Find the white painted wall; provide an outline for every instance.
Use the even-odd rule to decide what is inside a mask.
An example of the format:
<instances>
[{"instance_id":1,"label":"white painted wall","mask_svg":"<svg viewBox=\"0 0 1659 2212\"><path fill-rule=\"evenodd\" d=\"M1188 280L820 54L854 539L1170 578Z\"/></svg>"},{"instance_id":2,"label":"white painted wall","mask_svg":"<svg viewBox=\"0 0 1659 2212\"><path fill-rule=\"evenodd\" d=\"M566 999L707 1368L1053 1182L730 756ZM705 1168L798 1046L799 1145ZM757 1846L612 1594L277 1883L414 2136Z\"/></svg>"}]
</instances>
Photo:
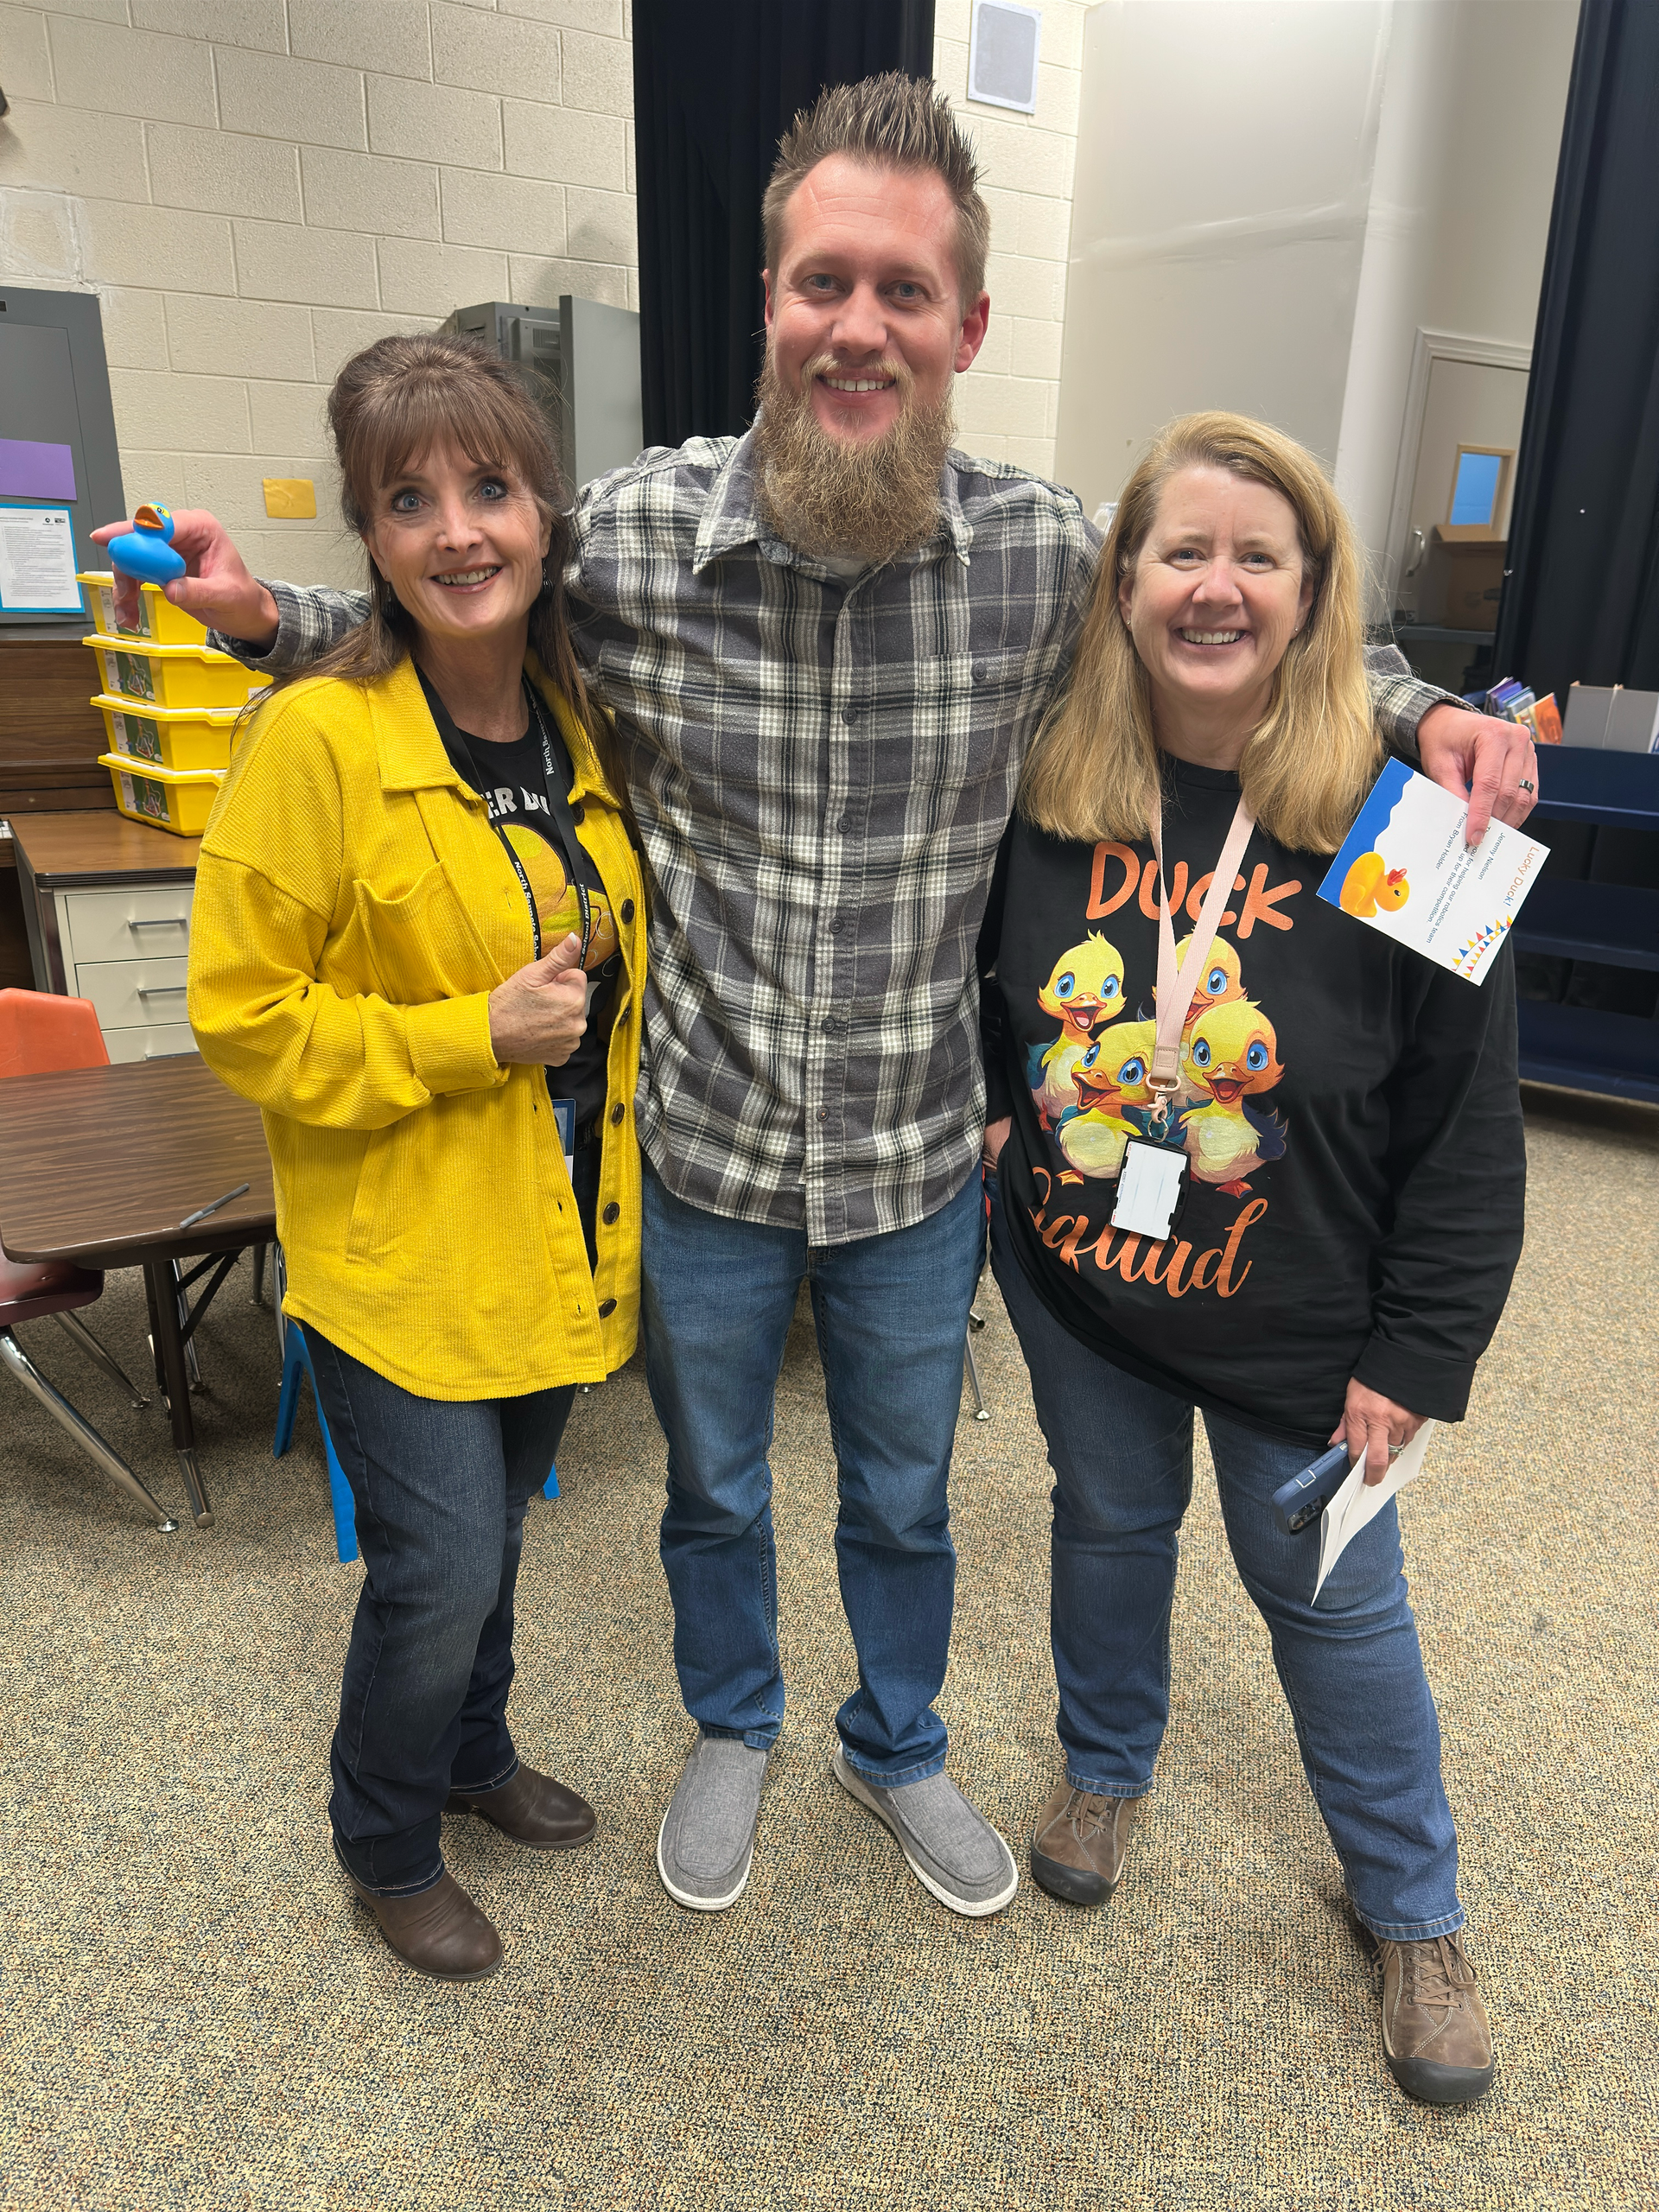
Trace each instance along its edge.
<instances>
[{"instance_id":1,"label":"white painted wall","mask_svg":"<svg viewBox=\"0 0 1659 2212\"><path fill-rule=\"evenodd\" d=\"M1168 417L1195 408L1226 406L1270 420L1332 457L1338 433L1386 53L1387 0L1103 0L1087 22L1056 469L1092 505L1112 497L1150 435Z\"/></svg>"},{"instance_id":2,"label":"white painted wall","mask_svg":"<svg viewBox=\"0 0 1659 2212\"><path fill-rule=\"evenodd\" d=\"M1197 406L1228 406L1280 423L1332 464L1375 559L1383 550L1416 329L1422 327L1529 344L1534 327L1578 0L1102 0L1087 23L1055 468L1090 505L1110 497L1159 423Z\"/></svg>"},{"instance_id":3,"label":"white painted wall","mask_svg":"<svg viewBox=\"0 0 1659 2212\"><path fill-rule=\"evenodd\" d=\"M232 526L251 563L266 574L357 583L363 556L338 524L321 414L327 386L345 357L387 331L431 328L456 306L493 297L541 304L567 291L634 306L636 248L626 0L63 0L45 9L0 3L0 73L12 111L0 125L0 271L16 283L99 291L128 498L212 507ZM264 476L311 476L319 485L317 524L268 520L260 486Z\"/></svg>"},{"instance_id":4,"label":"white painted wall","mask_svg":"<svg viewBox=\"0 0 1659 2212\"><path fill-rule=\"evenodd\" d=\"M1390 519L1407 423L1408 381L1419 330L1502 349L1531 348L1579 9L1578 0L1395 0L1364 251L1336 461L1336 480L1371 556L1379 616L1392 607L1398 545L1390 543ZM1471 118L1502 117L1501 141L1471 125Z\"/></svg>"},{"instance_id":5,"label":"white painted wall","mask_svg":"<svg viewBox=\"0 0 1659 2212\"><path fill-rule=\"evenodd\" d=\"M1072 188L1085 26L1092 10L1084 0L1043 0L1037 106L1032 116L966 99L972 0L936 0L935 70L980 158L994 232L986 284L993 304L985 346L955 393L960 444L972 454L1013 462L1046 477L1053 476Z\"/></svg>"}]
</instances>

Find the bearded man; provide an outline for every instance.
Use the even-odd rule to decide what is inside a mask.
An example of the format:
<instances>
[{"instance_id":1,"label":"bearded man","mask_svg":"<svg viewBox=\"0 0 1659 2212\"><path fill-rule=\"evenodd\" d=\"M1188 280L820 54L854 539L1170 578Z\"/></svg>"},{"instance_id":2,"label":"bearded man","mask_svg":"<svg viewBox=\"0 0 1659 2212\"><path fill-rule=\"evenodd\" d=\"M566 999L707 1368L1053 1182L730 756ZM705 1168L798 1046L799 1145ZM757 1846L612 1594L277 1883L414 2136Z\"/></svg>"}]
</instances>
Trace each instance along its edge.
<instances>
[{"instance_id":1,"label":"bearded man","mask_svg":"<svg viewBox=\"0 0 1659 2212\"><path fill-rule=\"evenodd\" d=\"M1027 744L1064 677L1099 548L1071 493L951 449L950 389L984 340L988 221L970 150L932 88L893 74L826 91L785 137L766 200L767 349L759 419L749 435L652 451L580 495L569 585L579 653L618 722L639 826L654 881L638 1133L644 1150L643 1294L649 1385L670 1448L660 1549L672 1598L678 1681L698 1732L658 1834L660 1877L683 1906L720 1910L747 1882L766 1764L784 1718L768 1458L775 1385L801 1282L810 1285L837 1464L839 1584L858 1659L858 1684L837 1713L836 1778L893 1831L913 1873L947 1907L976 1916L1007 1904L1019 1884L1010 1849L946 1775L946 1732L931 1707L946 1674L955 1580L945 1491L985 1230L979 1165L984 1103L974 945ZM256 583L210 517L178 515L175 539L197 577L169 588L256 666L302 665L365 613L360 596ZM1525 737L1451 710L1395 665L1376 677L1378 715L1402 751L1425 718L1444 730L1426 766L1450 782L1477 753L1494 785L1505 745Z\"/></svg>"}]
</instances>

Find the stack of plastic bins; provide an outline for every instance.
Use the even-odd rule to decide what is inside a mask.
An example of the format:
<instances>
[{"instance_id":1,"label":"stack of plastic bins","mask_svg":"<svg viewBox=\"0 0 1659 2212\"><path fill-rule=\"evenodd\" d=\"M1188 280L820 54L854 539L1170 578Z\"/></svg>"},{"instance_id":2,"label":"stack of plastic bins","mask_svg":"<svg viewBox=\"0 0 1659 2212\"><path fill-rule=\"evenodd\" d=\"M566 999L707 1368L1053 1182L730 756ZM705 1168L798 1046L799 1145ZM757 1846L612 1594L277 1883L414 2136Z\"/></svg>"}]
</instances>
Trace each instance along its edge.
<instances>
[{"instance_id":1,"label":"stack of plastic bins","mask_svg":"<svg viewBox=\"0 0 1659 2212\"><path fill-rule=\"evenodd\" d=\"M94 653L102 688L92 701L104 716L111 747L100 760L110 771L118 810L130 817L185 836L200 835L230 760L235 730L251 695L261 687L240 662L207 645L205 629L150 583L139 586L139 624L130 631L115 627L114 578L110 573L88 572L81 577L103 626L83 641Z\"/></svg>"}]
</instances>

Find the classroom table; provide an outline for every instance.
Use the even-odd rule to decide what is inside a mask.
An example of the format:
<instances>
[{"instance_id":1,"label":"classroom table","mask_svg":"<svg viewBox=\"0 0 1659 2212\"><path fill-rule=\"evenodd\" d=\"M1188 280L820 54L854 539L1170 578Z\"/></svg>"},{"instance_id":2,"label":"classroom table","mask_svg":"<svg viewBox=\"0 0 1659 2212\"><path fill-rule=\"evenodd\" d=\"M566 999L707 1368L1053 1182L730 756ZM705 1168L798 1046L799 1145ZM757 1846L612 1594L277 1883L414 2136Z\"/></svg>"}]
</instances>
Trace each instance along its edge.
<instances>
[{"instance_id":1,"label":"classroom table","mask_svg":"<svg viewBox=\"0 0 1659 2212\"><path fill-rule=\"evenodd\" d=\"M192 1516L198 1526L211 1526L213 1516L198 1465L184 1347L241 1250L275 1237L272 1173L258 1110L226 1088L198 1057L189 1056L12 1077L0 1084L0 1247L19 1262L66 1261L95 1270L143 1268L157 1379L166 1401ZM181 1227L187 1217L245 1181L248 1190L191 1228ZM191 1285L207 1279L187 1319L181 1312ZM171 1263L192 1259L198 1264L176 1279Z\"/></svg>"}]
</instances>

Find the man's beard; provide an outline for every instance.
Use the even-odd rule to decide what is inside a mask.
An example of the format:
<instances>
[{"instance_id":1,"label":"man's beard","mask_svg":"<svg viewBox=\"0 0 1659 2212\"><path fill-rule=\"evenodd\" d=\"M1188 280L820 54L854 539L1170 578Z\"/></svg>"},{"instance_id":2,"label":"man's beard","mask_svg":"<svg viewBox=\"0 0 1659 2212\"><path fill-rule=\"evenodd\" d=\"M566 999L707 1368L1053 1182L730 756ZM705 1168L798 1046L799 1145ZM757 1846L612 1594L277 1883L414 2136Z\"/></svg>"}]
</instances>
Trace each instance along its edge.
<instances>
[{"instance_id":1,"label":"man's beard","mask_svg":"<svg viewBox=\"0 0 1659 2212\"><path fill-rule=\"evenodd\" d=\"M836 438L822 429L809 396L815 378L839 366L830 355L810 361L798 386L779 376L770 346L756 390L760 410L753 434L762 462L760 493L764 512L781 539L810 555L853 553L876 565L928 542L938 524L942 467L955 431L949 395L931 409L916 404L912 372L898 359L880 365L894 376L899 397L899 414L891 429L880 436L854 441Z\"/></svg>"}]
</instances>

